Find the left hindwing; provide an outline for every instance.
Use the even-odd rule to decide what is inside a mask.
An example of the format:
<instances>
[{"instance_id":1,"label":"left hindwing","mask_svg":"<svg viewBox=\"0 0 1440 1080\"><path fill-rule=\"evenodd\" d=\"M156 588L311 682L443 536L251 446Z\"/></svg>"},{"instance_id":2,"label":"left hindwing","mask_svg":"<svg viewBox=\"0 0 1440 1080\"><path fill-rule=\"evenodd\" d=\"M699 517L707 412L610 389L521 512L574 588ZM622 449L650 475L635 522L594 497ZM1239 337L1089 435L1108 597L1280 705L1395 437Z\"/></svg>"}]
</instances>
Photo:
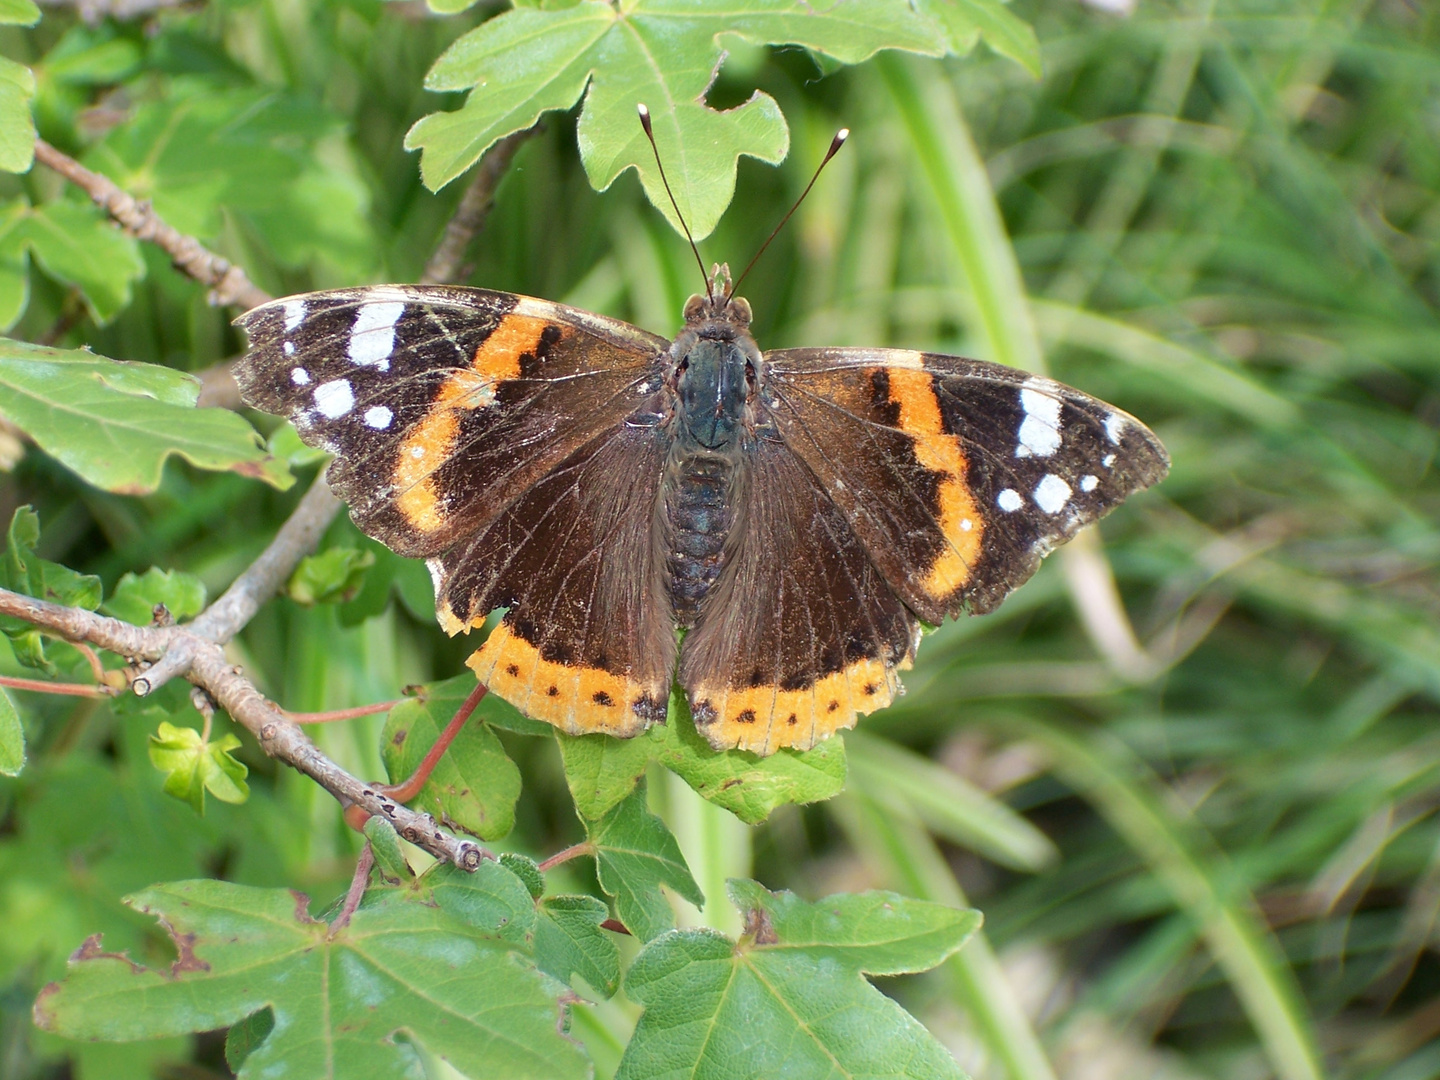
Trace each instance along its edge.
<instances>
[{"instance_id":1,"label":"left hindwing","mask_svg":"<svg viewBox=\"0 0 1440 1080\"><path fill-rule=\"evenodd\" d=\"M888 349L836 348L779 350L766 354L767 407L787 446L802 459L849 522L886 580L923 620L937 624L947 615L987 612L1033 574L1044 554L1117 506L1127 495L1160 481L1169 469L1168 456L1157 438L1134 417L1070 387L1008 367L949 356Z\"/></svg>"}]
</instances>

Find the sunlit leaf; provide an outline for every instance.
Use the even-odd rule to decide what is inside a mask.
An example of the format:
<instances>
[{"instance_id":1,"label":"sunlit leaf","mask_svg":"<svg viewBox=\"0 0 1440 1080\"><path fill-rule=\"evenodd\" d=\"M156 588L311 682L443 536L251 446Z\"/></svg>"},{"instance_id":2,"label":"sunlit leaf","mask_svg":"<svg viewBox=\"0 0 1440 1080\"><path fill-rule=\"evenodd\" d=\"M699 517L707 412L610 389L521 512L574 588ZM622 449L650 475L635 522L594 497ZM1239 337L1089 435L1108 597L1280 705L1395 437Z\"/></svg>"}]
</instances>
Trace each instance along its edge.
<instances>
[{"instance_id":1,"label":"sunlit leaf","mask_svg":"<svg viewBox=\"0 0 1440 1080\"><path fill-rule=\"evenodd\" d=\"M411 129L405 145L423 150L422 173L428 187L436 190L469 168L489 146L509 133L531 126L545 111L569 108L585 93L578 133L581 156L593 187L604 191L625 169L636 168L650 201L679 228L636 116L637 102L649 106L659 151L681 213L698 239L710 233L733 194L738 156L747 155L775 164L789 152L789 132L775 99L759 91L743 104L721 112L708 107L703 99L723 60L722 35L733 35L756 44L798 44L845 63L856 63L883 49L902 49L936 57L948 48L938 25L903 0L848 0L821 8L791 0L640 0L619 8L599 0L587 0L559 9L520 7L495 17L460 39L434 64L426 83L431 90L472 90L460 111L429 114Z\"/></svg>"},{"instance_id":2,"label":"sunlit leaf","mask_svg":"<svg viewBox=\"0 0 1440 1080\"><path fill-rule=\"evenodd\" d=\"M230 470L286 488L293 480L286 467L266 454L255 430L238 415L224 410L194 408L198 384L192 377L165 367L115 361L84 350L61 350L0 338L0 415L27 433L41 447L95 486L122 493L139 494L153 490L159 483L165 459L176 454L200 468Z\"/></svg>"},{"instance_id":3,"label":"sunlit leaf","mask_svg":"<svg viewBox=\"0 0 1440 1080\"><path fill-rule=\"evenodd\" d=\"M834 896L810 904L789 893L771 893L751 881L731 881L730 898L744 916L745 933L738 942L712 930L676 930L649 943L625 977L626 994L646 1007L619 1068L618 1080L647 1080L683 1076L711 1080L740 1076L782 1076L804 1080L844 1076L962 1080L964 1075L951 1053L902 1008L870 985L863 975L888 975L929 970L959 948L980 924L980 914L879 892Z\"/></svg>"},{"instance_id":4,"label":"sunlit leaf","mask_svg":"<svg viewBox=\"0 0 1440 1080\"><path fill-rule=\"evenodd\" d=\"M23 727L14 702L4 688L0 686L0 773L9 776L18 775L25 765L25 748Z\"/></svg>"},{"instance_id":5,"label":"sunlit leaf","mask_svg":"<svg viewBox=\"0 0 1440 1080\"><path fill-rule=\"evenodd\" d=\"M700 907L705 899L690 873L676 840L661 820L647 810L645 789L642 785L599 820L586 822L589 840L594 849L601 887L614 898L618 916L627 929L642 941L650 940L674 926L674 914L660 890L663 885Z\"/></svg>"},{"instance_id":6,"label":"sunlit leaf","mask_svg":"<svg viewBox=\"0 0 1440 1080\"><path fill-rule=\"evenodd\" d=\"M162 920L178 956L168 968L142 968L126 956L105 952L98 937L89 939L72 958L66 979L45 989L34 1007L39 1026L73 1037L128 1040L226 1027L270 1008L275 1026L243 1059L240 1080L280 1074L296 1076L404 1076L407 1056L393 1038L401 1030L475 1080L559 1080L589 1073L578 1048L563 1036L553 984L503 939L448 914L417 890L375 889L345 928L336 931L307 915L307 898L288 890L263 890L214 880L154 886L129 900L137 909Z\"/></svg>"},{"instance_id":7,"label":"sunlit leaf","mask_svg":"<svg viewBox=\"0 0 1440 1080\"><path fill-rule=\"evenodd\" d=\"M176 570L164 570L152 567L140 575L124 573L101 608L105 613L141 626L153 624L156 606L163 606L175 620L182 621L194 617L204 608L207 594L204 583L197 576Z\"/></svg>"},{"instance_id":8,"label":"sunlit leaf","mask_svg":"<svg viewBox=\"0 0 1440 1080\"><path fill-rule=\"evenodd\" d=\"M508 834L515 823L515 804L521 789L520 772L477 709L441 758L414 802L443 822L485 839L497 839ZM392 782L399 783L413 773L475 685L473 678L466 676L424 689L421 695L396 705L388 715L382 737L382 753Z\"/></svg>"},{"instance_id":9,"label":"sunlit leaf","mask_svg":"<svg viewBox=\"0 0 1440 1080\"><path fill-rule=\"evenodd\" d=\"M207 742L198 730L161 722L156 733L150 737L150 756L152 764L166 775L164 789L167 794L189 803L197 813L203 813L206 791L216 798L229 803L243 803L249 797L249 788L245 781L248 769L230 753L242 744L232 732Z\"/></svg>"},{"instance_id":10,"label":"sunlit leaf","mask_svg":"<svg viewBox=\"0 0 1440 1080\"><path fill-rule=\"evenodd\" d=\"M375 553L349 547L337 546L302 559L286 585L287 595L296 602L305 606L312 606L318 603L344 603L354 598L362 587L366 573L375 563Z\"/></svg>"}]
</instances>

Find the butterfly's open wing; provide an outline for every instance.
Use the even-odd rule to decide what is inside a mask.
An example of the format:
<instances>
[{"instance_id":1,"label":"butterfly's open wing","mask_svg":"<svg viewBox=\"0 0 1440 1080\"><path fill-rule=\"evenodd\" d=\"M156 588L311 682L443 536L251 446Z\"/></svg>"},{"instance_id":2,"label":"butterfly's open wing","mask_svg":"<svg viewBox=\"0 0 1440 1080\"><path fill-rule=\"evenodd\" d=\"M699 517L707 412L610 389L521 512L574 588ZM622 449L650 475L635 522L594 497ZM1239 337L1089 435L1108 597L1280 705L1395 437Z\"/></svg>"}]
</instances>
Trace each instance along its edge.
<instances>
[{"instance_id":1,"label":"butterfly's open wing","mask_svg":"<svg viewBox=\"0 0 1440 1080\"><path fill-rule=\"evenodd\" d=\"M1138 419L1067 386L1003 366L948 356L887 349L783 349L766 354L770 412L788 447L802 459L865 545L871 559L913 612L932 625L964 611L986 613L1033 574L1045 553L1117 506L1127 496L1164 478L1170 461L1158 439Z\"/></svg>"},{"instance_id":2,"label":"butterfly's open wing","mask_svg":"<svg viewBox=\"0 0 1440 1080\"><path fill-rule=\"evenodd\" d=\"M657 361L669 342L619 321L538 299L455 286L377 286L300 295L262 305L237 320L250 337L250 350L234 371L244 400L254 407L290 418L305 441L337 455L326 477L361 529L405 557L432 557L483 525L580 447L642 406L658 386Z\"/></svg>"},{"instance_id":3,"label":"butterfly's open wing","mask_svg":"<svg viewBox=\"0 0 1440 1080\"><path fill-rule=\"evenodd\" d=\"M383 286L303 295L265 305L240 318L252 347L235 372L244 400L251 406L290 417L304 440L338 455L326 476L361 529L401 554L430 560L440 623L452 634L479 624L497 606L511 610L471 661L481 679L527 714L570 730L633 734L664 714L674 656L669 609L651 550L655 500L664 454L652 412L666 341L624 323L548 302L505 293L446 286Z\"/></svg>"},{"instance_id":4,"label":"butterfly's open wing","mask_svg":"<svg viewBox=\"0 0 1440 1080\"><path fill-rule=\"evenodd\" d=\"M491 523L432 562L446 586L442 623L468 611L477 624L490 609L509 608L503 620L468 662L480 680L524 713L576 735L598 732L629 738L665 718L676 653L673 619L663 585L656 503L667 448L654 426L622 423L587 444L526 492Z\"/></svg>"},{"instance_id":5,"label":"butterfly's open wing","mask_svg":"<svg viewBox=\"0 0 1440 1080\"><path fill-rule=\"evenodd\" d=\"M731 535L738 538L720 579L705 600L695 627L684 637L679 679L688 693L697 727L717 749L740 748L766 755L786 746L804 750L841 729L853 726L857 716L887 706L900 688L896 670L910 666L918 636L919 624L880 575L842 513L818 486L799 459L777 440L761 438L746 459L741 517Z\"/></svg>"}]
</instances>

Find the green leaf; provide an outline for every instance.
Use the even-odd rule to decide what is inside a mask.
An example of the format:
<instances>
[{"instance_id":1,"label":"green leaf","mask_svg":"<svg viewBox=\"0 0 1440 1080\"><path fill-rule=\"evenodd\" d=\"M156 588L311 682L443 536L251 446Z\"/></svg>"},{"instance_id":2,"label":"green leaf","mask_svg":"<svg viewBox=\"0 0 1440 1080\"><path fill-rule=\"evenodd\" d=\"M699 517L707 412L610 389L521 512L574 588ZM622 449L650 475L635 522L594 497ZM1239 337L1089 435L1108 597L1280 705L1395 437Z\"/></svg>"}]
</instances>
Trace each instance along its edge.
<instances>
[{"instance_id":1,"label":"green leaf","mask_svg":"<svg viewBox=\"0 0 1440 1080\"><path fill-rule=\"evenodd\" d=\"M292 468L301 468L326 461L331 456L325 450L308 446L302 442L294 426L287 421L275 429L268 441L268 451L274 457L283 461Z\"/></svg>"},{"instance_id":2,"label":"green leaf","mask_svg":"<svg viewBox=\"0 0 1440 1080\"><path fill-rule=\"evenodd\" d=\"M843 789L846 775L845 742L832 738L805 752L786 749L764 758L744 751L715 751L696 730L683 692L672 691L667 722L629 741L602 735L570 736L557 732L567 781L582 817L597 819L630 794L652 758L672 770L709 801L728 810L750 825L764 821L778 804L814 802L830 798Z\"/></svg>"},{"instance_id":3,"label":"green leaf","mask_svg":"<svg viewBox=\"0 0 1440 1080\"><path fill-rule=\"evenodd\" d=\"M50 277L79 289L97 323L107 322L131 303L134 282L144 276L146 266L140 254L138 241L114 226L96 206L61 199L33 209L15 224L15 241L25 245Z\"/></svg>"},{"instance_id":4,"label":"green leaf","mask_svg":"<svg viewBox=\"0 0 1440 1080\"><path fill-rule=\"evenodd\" d=\"M678 692L672 694L668 724L650 729L654 758L681 777L705 799L728 810L748 824L762 823L778 805L810 803L832 798L844 788L847 771L846 745L841 738L827 739L806 752L786 748L764 758L746 751L717 751L697 732L684 695Z\"/></svg>"},{"instance_id":5,"label":"green leaf","mask_svg":"<svg viewBox=\"0 0 1440 1080\"><path fill-rule=\"evenodd\" d=\"M617 943L600 925L610 916L604 903L589 895L550 896L539 903L534 946L537 966L568 985L573 976L579 976L606 998L612 997L618 986L620 971L620 957Z\"/></svg>"},{"instance_id":6,"label":"green leaf","mask_svg":"<svg viewBox=\"0 0 1440 1080\"><path fill-rule=\"evenodd\" d=\"M384 877L407 882L415 876L405 856L398 832L389 822L377 816L370 816L361 830L369 842L376 865Z\"/></svg>"},{"instance_id":7,"label":"green leaf","mask_svg":"<svg viewBox=\"0 0 1440 1080\"><path fill-rule=\"evenodd\" d=\"M499 863L521 880L533 900L538 900L543 896L545 889L544 879L535 861L526 856L512 852L504 852L499 855Z\"/></svg>"},{"instance_id":8,"label":"green leaf","mask_svg":"<svg viewBox=\"0 0 1440 1080\"><path fill-rule=\"evenodd\" d=\"M66 567L40 558L33 553L40 536L39 517L29 506L22 506L15 511L7 530L4 556L0 563L0 587L63 605L95 610L103 594L99 577L80 574ZM0 616L0 632L6 634L18 662L54 675L57 669L47 656L45 638L27 622L7 616Z\"/></svg>"},{"instance_id":9,"label":"green leaf","mask_svg":"<svg viewBox=\"0 0 1440 1080\"><path fill-rule=\"evenodd\" d=\"M225 1046L225 1060L233 1073L239 1073L244 1062L254 1050L258 1048L270 1034L274 1026L274 1011L267 1007L240 1021L231 1027L227 1034Z\"/></svg>"},{"instance_id":10,"label":"green leaf","mask_svg":"<svg viewBox=\"0 0 1440 1080\"><path fill-rule=\"evenodd\" d=\"M112 594L102 605L101 611L136 625L147 626L153 623L155 607L162 605L178 621L192 618L203 610L207 595L204 583L196 576L180 571L165 571L152 567L141 576L128 572L121 577Z\"/></svg>"},{"instance_id":11,"label":"green leaf","mask_svg":"<svg viewBox=\"0 0 1440 1080\"><path fill-rule=\"evenodd\" d=\"M567 782L577 810L583 818L599 819L635 790L649 763L652 747L648 734L629 739L619 739L603 734L569 736L557 729L555 733Z\"/></svg>"},{"instance_id":12,"label":"green leaf","mask_svg":"<svg viewBox=\"0 0 1440 1080\"><path fill-rule=\"evenodd\" d=\"M198 730L187 727L177 727L162 720L156 734L151 736L149 753L152 764L167 775L164 785L165 793L190 804L197 813L203 814L205 791L225 802L238 804L246 801L250 793L245 780L248 769L230 754L242 744L234 734L228 733L213 741L206 741Z\"/></svg>"},{"instance_id":13,"label":"green leaf","mask_svg":"<svg viewBox=\"0 0 1440 1080\"><path fill-rule=\"evenodd\" d=\"M7 58L0 57L0 170L16 173L28 172L33 162L35 140L37 136L31 109L31 101L35 92L35 80L29 69Z\"/></svg>"},{"instance_id":14,"label":"green leaf","mask_svg":"<svg viewBox=\"0 0 1440 1080\"><path fill-rule=\"evenodd\" d=\"M246 421L228 410L194 408L199 383L192 376L164 367L110 360L85 350L61 350L0 338L0 415L28 434L45 451L98 487L124 494L145 494L157 488L166 458L176 454L200 468L235 471L285 489L294 481L287 468L266 453L258 436Z\"/></svg>"},{"instance_id":15,"label":"green leaf","mask_svg":"<svg viewBox=\"0 0 1440 1080\"><path fill-rule=\"evenodd\" d=\"M674 914L660 889L663 884L699 907L705 900L686 864L677 842L663 822L646 808L646 792L643 784L599 820L586 822L589 840L595 851L599 881L605 892L614 898L618 916L627 929L641 941L649 941L674 927Z\"/></svg>"},{"instance_id":16,"label":"green leaf","mask_svg":"<svg viewBox=\"0 0 1440 1080\"><path fill-rule=\"evenodd\" d=\"M730 881L730 899L743 914L746 932L738 943L710 929L669 933L645 946L625 978L626 994L646 1007L617 1072L617 1080L686 1076L706 1080L745 1076L783 1076L797 1080L843 1076L924 1080L964 1077L952 1054L896 1003L869 984L863 975L889 975L928 970L956 951L981 923L979 914L881 892L834 896L810 904L789 893L771 893L752 881Z\"/></svg>"},{"instance_id":17,"label":"green leaf","mask_svg":"<svg viewBox=\"0 0 1440 1080\"><path fill-rule=\"evenodd\" d=\"M406 1076L407 1053L392 1038L401 1031L475 1080L562 1080L587 1076L589 1064L556 1024L560 1013L551 982L508 943L448 914L419 891L407 888L371 890L348 926L336 931L306 914L307 898L290 890L258 889L217 881L194 881L151 887L127 901L143 912L155 915L170 934L179 956L167 971L140 967L124 955L105 953L94 936L72 957L67 978L44 988L33 1010L40 1027L74 1038L127 1040L216 1029L239 1022L269 1006L275 1027L246 1057L238 1075L243 1080L269 1076Z\"/></svg>"},{"instance_id":18,"label":"green leaf","mask_svg":"<svg viewBox=\"0 0 1440 1080\"><path fill-rule=\"evenodd\" d=\"M79 25L71 27L47 54L39 65L40 81L53 80L57 83L81 87L113 85L123 81L141 65L144 59L143 50L133 41L117 34L113 24L101 24L94 27Z\"/></svg>"},{"instance_id":19,"label":"green leaf","mask_svg":"<svg viewBox=\"0 0 1440 1080\"><path fill-rule=\"evenodd\" d=\"M0 329L8 330L23 314L29 302L29 281L28 248L18 232L19 223L29 211L29 201L19 196L0 207Z\"/></svg>"},{"instance_id":20,"label":"green leaf","mask_svg":"<svg viewBox=\"0 0 1440 1080\"><path fill-rule=\"evenodd\" d=\"M304 606L312 606L318 603L344 603L354 598L363 585L366 572L376 561L374 553L349 547L332 547L323 552L303 558L285 587L290 599Z\"/></svg>"},{"instance_id":21,"label":"green leaf","mask_svg":"<svg viewBox=\"0 0 1440 1080\"><path fill-rule=\"evenodd\" d=\"M40 20L41 12L38 6L31 0L0 0L0 24L32 26Z\"/></svg>"},{"instance_id":22,"label":"green leaf","mask_svg":"<svg viewBox=\"0 0 1440 1080\"><path fill-rule=\"evenodd\" d=\"M0 688L0 773L9 776L18 775L25 765L25 752L24 733L20 718L14 702L4 688Z\"/></svg>"},{"instance_id":23,"label":"green leaf","mask_svg":"<svg viewBox=\"0 0 1440 1080\"><path fill-rule=\"evenodd\" d=\"M99 577L79 573L61 565L38 557L33 553L41 533L38 514L29 506L21 506L15 512L7 529L4 565L0 569L0 585L26 595L68 606L94 610L99 606L102 594L102 585Z\"/></svg>"},{"instance_id":24,"label":"green leaf","mask_svg":"<svg viewBox=\"0 0 1440 1080\"><path fill-rule=\"evenodd\" d=\"M534 901L522 879L506 866L494 861L484 861L472 874L448 864L434 866L416 885L427 889L430 899L451 916L479 930L518 945L528 945L533 936L537 920Z\"/></svg>"},{"instance_id":25,"label":"green leaf","mask_svg":"<svg viewBox=\"0 0 1440 1080\"><path fill-rule=\"evenodd\" d=\"M521 774L477 709L438 763L414 802L449 826L461 829L488 841L507 835L515 824L515 805L521 790ZM475 685L474 678L468 675L426 688L418 697L402 702L390 711L382 735L382 756L392 782L399 782L412 774Z\"/></svg>"},{"instance_id":26,"label":"green leaf","mask_svg":"<svg viewBox=\"0 0 1440 1080\"><path fill-rule=\"evenodd\" d=\"M499 138L532 125L546 110L570 108L585 93L578 129L580 151L591 185L605 191L625 169L636 168L649 200L679 229L636 115L637 102L650 107L655 135L679 209L697 239L709 235L733 195L738 156L747 155L774 164L788 153L789 133L776 101L758 90L743 104L722 112L711 109L703 100L724 58L721 35L734 35L754 44L800 45L850 65L885 49L901 49L937 57L947 49L941 26L903 0L848 0L822 8L791 0L636 0L621 6L590 0L561 8L518 7L489 20L457 41L433 66L425 84L437 92L474 88L461 110L424 116L406 135L406 148L422 150L422 177L434 191L464 172Z\"/></svg>"},{"instance_id":27,"label":"green leaf","mask_svg":"<svg viewBox=\"0 0 1440 1080\"><path fill-rule=\"evenodd\" d=\"M944 27L951 53L966 55L981 38L997 53L1017 62L1038 79L1042 77L1043 71L1039 44L1033 29L998 0L917 0L917 7Z\"/></svg>"}]
</instances>

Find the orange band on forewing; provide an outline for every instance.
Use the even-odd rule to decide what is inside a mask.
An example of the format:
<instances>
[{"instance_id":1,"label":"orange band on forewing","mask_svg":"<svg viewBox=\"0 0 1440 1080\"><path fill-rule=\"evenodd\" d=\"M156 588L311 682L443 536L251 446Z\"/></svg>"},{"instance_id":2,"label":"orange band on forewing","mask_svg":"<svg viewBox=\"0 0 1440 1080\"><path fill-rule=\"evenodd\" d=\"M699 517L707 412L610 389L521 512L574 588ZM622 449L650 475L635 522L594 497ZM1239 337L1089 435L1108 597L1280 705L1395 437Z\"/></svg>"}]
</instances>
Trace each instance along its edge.
<instances>
[{"instance_id":1,"label":"orange band on forewing","mask_svg":"<svg viewBox=\"0 0 1440 1080\"><path fill-rule=\"evenodd\" d=\"M645 730L646 722L634 709L650 689L629 678L599 668L565 664L545 660L534 646L514 633L502 622L467 662L480 681L527 716L551 724L572 735L601 732L618 737L631 737Z\"/></svg>"},{"instance_id":2,"label":"orange band on forewing","mask_svg":"<svg viewBox=\"0 0 1440 1080\"><path fill-rule=\"evenodd\" d=\"M913 439L916 458L923 467L942 476L939 486L937 516L947 547L928 570L922 585L926 592L937 599L946 599L967 582L981 552L984 524L967 480L968 464L957 437L945 432L932 376L926 371L892 368L888 370L890 399L900 408L899 427Z\"/></svg>"},{"instance_id":3,"label":"orange band on forewing","mask_svg":"<svg viewBox=\"0 0 1440 1080\"><path fill-rule=\"evenodd\" d=\"M497 386L520 375L522 354L535 354L548 320L513 314L505 316L494 330L477 349L470 368L456 369L441 386L431 403L431 411L402 443L393 477L398 508L412 527L424 532L436 532L446 524L443 502L432 477L453 452L459 425L458 410L484 409L495 403Z\"/></svg>"},{"instance_id":4,"label":"orange band on forewing","mask_svg":"<svg viewBox=\"0 0 1440 1080\"><path fill-rule=\"evenodd\" d=\"M697 710L714 709L714 721L697 726L714 747L748 750L765 756L784 747L806 750L841 729L853 727L858 716L890 705L900 685L897 675L880 660L865 659L817 680L811 687L787 691L775 686L736 688L697 686L691 690L691 700ZM908 658L900 667L909 667Z\"/></svg>"},{"instance_id":5,"label":"orange band on forewing","mask_svg":"<svg viewBox=\"0 0 1440 1080\"><path fill-rule=\"evenodd\" d=\"M493 384L516 378L521 374L520 358L524 353L536 356L543 333L547 326L554 325L550 320L531 316L524 316L512 313L504 317L501 322L477 349L472 364L474 371Z\"/></svg>"},{"instance_id":6,"label":"orange band on forewing","mask_svg":"<svg viewBox=\"0 0 1440 1080\"><path fill-rule=\"evenodd\" d=\"M397 506L411 526L426 533L436 531L444 525L442 500L434 482L434 473L450 455L458 430L458 419L452 409L442 409L428 414L402 443L393 476Z\"/></svg>"}]
</instances>

